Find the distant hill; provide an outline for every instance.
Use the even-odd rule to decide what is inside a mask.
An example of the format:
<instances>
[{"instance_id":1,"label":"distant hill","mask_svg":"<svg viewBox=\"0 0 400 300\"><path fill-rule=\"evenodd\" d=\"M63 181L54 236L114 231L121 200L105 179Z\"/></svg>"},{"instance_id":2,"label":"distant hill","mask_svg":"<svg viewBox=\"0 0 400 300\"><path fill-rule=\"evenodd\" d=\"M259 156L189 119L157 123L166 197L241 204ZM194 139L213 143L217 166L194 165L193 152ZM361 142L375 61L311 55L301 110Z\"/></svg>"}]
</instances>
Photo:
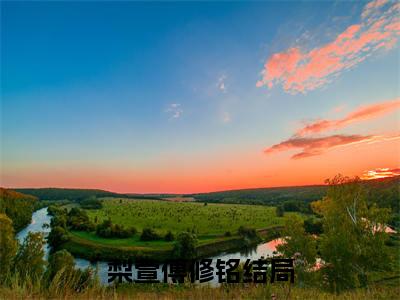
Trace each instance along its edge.
<instances>
[{"instance_id":1,"label":"distant hill","mask_svg":"<svg viewBox=\"0 0 400 300\"><path fill-rule=\"evenodd\" d=\"M133 193L123 194L97 189L79 189L57 188L23 188L15 189L15 191L35 196L41 200L67 200L79 202L82 200L92 197L98 198L103 197L134 198L147 199L164 199L174 197L192 197L195 201L215 203L257 204L278 206L284 203L289 211L299 203L304 203L304 208L311 202L320 199L326 195L327 185L312 185L310 186L275 187L267 188L245 189L181 195L175 194L137 194ZM376 202L385 203L390 207L395 208L394 199L399 199L400 176L364 181L364 184L370 189L369 196L380 200Z\"/></svg>"},{"instance_id":2,"label":"distant hill","mask_svg":"<svg viewBox=\"0 0 400 300\"><path fill-rule=\"evenodd\" d=\"M159 199L159 197L151 195L135 194L126 194L116 193L108 191L97 189L81 189L59 188L18 188L13 190L23 193L35 196L41 200L51 200L49 201L68 200L78 202L93 197L99 198L106 197L127 198L154 199Z\"/></svg>"},{"instance_id":3,"label":"distant hill","mask_svg":"<svg viewBox=\"0 0 400 300\"><path fill-rule=\"evenodd\" d=\"M190 195L197 200L209 202L222 202L239 203L262 204L268 203L269 204L278 204L286 200L292 200L313 201L321 198L326 192L326 186L318 185L313 186L283 187L265 188L247 189L223 191L206 193L196 194Z\"/></svg>"},{"instance_id":4,"label":"distant hill","mask_svg":"<svg viewBox=\"0 0 400 300\"><path fill-rule=\"evenodd\" d=\"M35 203L39 200L35 197L4 188L0 188L0 213L4 213L13 221L13 225L16 231L20 230L30 223L32 213L34 210Z\"/></svg>"},{"instance_id":5,"label":"distant hill","mask_svg":"<svg viewBox=\"0 0 400 300\"><path fill-rule=\"evenodd\" d=\"M293 211L310 212L309 203L320 199L326 195L328 185L315 185L311 186L281 187L267 188L247 189L224 191L186 195L192 197L197 201L215 203L257 204L274 206L283 205L286 211ZM396 214L399 210L400 196L400 176L362 181L369 190L368 195L369 199L374 202L383 207L390 207Z\"/></svg>"},{"instance_id":6,"label":"distant hill","mask_svg":"<svg viewBox=\"0 0 400 300\"><path fill-rule=\"evenodd\" d=\"M120 194L103 190L93 189L80 189L58 188L16 188L15 191L34 196L42 200L50 200L54 201L61 200L67 200L79 202L80 201L92 197L128 197L124 194Z\"/></svg>"}]
</instances>

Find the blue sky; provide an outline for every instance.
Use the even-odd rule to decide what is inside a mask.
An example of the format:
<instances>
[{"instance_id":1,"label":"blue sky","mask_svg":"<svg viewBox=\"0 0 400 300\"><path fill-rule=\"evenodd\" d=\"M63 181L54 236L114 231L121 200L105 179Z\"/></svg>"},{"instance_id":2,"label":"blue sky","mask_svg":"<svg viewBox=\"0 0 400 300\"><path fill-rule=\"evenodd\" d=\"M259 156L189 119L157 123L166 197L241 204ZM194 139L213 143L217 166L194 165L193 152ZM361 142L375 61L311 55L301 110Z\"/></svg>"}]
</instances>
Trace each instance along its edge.
<instances>
[{"instance_id":1,"label":"blue sky","mask_svg":"<svg viewBox=\"0 0 400 300\"><path fill-rule=\"evenodd\" d=\"M351 25L359 23L367 2L297 2L72 2L2 2L1 57L2 151L2 184L14 186L42 185L96 187L132 191L189 191L262 185L286 185L283 171L280 181L269 182L260 174L276 174L281 167L269 162L271 158L261 154L264 149L289 138L303 122L332 116L334 107L346 107L342 115L361 106L392 100L398 97L398 52L396 47L371 53L364 61L344 71L322 86L301 93L286 90L277 83L272 87L256 87L266 62L275 53L282 53L297 46L305 52L331 42ZM357 134L369 132L374 128L380 133L390 125L391 132L396 131L397 117L391 114L383 120L358 127ZM196 185L197 177L191 178L190 188L180 177L189 172L220 175L207 179L209 186ZM99 185L83 177L76 181L77 174L93 174L94 170L112 175ZM181 174L172 181L160 181L172 168ZM233 165L234 173L230 182L226 177L227 165ZM286 154L280 162L290 168L290 155ZM142 188L138 181L143 173L148 174ZM133 175L121 186L113 182ZM317 177L303 183L318 183L321 177ZM361 163L349 173L362 170ZM243 173L254 174L244 180ZM393 156L387 164L396 164ZM52 175L62 173L59 179ZM331 170L320 176L330 175Z\"/></svg>"}]
</instances>

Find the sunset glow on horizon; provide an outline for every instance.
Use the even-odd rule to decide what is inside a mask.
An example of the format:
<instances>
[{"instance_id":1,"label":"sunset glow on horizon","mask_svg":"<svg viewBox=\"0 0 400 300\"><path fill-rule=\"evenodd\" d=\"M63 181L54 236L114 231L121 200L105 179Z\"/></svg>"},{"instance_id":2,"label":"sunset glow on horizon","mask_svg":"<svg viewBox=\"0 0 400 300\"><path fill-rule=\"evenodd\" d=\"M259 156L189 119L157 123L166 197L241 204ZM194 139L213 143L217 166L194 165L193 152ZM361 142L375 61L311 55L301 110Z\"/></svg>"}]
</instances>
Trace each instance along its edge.
<instances>
[{"instance_id":1,"label":"sunset glow on horizon","mask_svg":"<svg viewBox=\"0 0 400 300\"><path fill-rule=\"evenodd\" d=\"M325 180L339 174L369 180L400 175L400 113L399 74L400 2L385 0L375 0L368 2L269 2L177 2L157 3L135 2L2 2L1 23L1 108L0 186L11 188L36 187L93 188L125 193L195 193L236 189L323 184Z\"/></svg>"}]
</instances>

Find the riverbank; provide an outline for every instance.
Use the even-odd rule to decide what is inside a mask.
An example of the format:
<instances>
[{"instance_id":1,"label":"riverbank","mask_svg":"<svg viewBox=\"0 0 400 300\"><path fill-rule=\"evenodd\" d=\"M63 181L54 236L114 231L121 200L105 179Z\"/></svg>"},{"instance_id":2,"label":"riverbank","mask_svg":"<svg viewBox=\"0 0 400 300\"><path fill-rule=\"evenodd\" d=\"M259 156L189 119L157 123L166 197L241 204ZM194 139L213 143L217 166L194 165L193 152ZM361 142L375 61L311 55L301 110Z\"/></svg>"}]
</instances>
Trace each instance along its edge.
<instances>
[{"instance_id":1,"label":"riverbank","mask_svg":"<svg viewBox=\"0 0 400 300\"><path fill-rule=\"evenodd\" d=\"M173 258L173 249L171 243L163 248L159 247L159 249L146 246L124 246L108 244L104 244L82 238L75 234L69 232L69 241L61 245L59 249L65 249L76 257L86 259L90 261L111 261L117 259L130 260L134 261L138 259L149 259L160 262L164 262ZM258 230L259 237L253 239L249 239L241 236L223 237L215 239L210 242L204 242L199 244L196 248L197 256L194 258L202 258L220 254L224 252L233 252L254 247L264 241L265 242L276 238L280 236L281 226L274 226L274 227Z\"/></svg>"}]
</instances>

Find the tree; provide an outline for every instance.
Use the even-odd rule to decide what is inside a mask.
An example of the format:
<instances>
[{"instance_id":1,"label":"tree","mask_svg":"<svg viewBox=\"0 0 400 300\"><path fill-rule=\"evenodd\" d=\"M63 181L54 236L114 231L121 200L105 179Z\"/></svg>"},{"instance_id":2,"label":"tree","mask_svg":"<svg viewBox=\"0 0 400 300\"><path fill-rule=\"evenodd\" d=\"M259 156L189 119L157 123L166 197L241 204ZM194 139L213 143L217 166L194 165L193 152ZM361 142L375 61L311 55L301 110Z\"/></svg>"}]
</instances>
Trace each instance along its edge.
<instances>
[{"instance_id":1,"label":"tree","mask_svg":"<svg viewBox=\"0 0 400 300\"><path fill-rule=\"evenodd\" d=\"M0 213L6 214L12 221L14 227L17 231L22 229L30 223L35 204L38 200L37 198L29 195L27 195L10 190L2 188L0 188Z\"/></svg>"},{"instance_id":2,"label":"tree","mask_svg":"<svg viewBox=\"0 0 400 300\"><path fill-rule=\"evenodd\" d=\"M197 253L196 248L198 240L196 235L192 233L187 232L183 232L178 235L178 236L174 246L174 253L176 257L184 259L190 259L195 258Z\"/></svg>"},{"instance_id":3,"label":"tree","mask_svg":"<svg viewBox=\"0 0 400 300\"><path fill-rule=\"evenodd\" d=\"M284 215L284 207L282 205L278 205L276 208L276 216L279 217L283 217Z\"/></svg>"},{"instance_id":4,"label":"tree","mask_svg":"<svg viewBox=\"0 0 400 300\"><path fill-rule=\"evenodd\" d=\"M67 232L64 228L59 226L54 226L56 227L52 227L52 229L47 238L47 239L49 243L52 247L54 249L56 249L61 245L69 240L69 238Z\"/></svg>"},{"instance_id":5,"label":"tree","mask_svg":"<svg viewBox=\"0 0 400 300\"><path fill-rule=\"evenodd\" d=\"M23 281L29 279L33 282L40 280L44 272L46 263L44 259L44 239L42 233L35 233L29 232L22 245L19 249L16 256L15 261L15 270L19 273L20 277Z\"/></svg>"},{"instance_id":6,"label":"tree","mask_svg":"<svg viewBox=\"0 0 400 300\"><path fill-rule=\"evenodd\" d=\"M58 251L49 256L49 261L48 259L49 265L47 271L48 280L51 281L57 273L62 271L65 275L74 271L74 259L72 255L66 250L62 250Z\"/></svg>"},{"instance_id":7,"label":"tree","mask_svg":"<svg viewBox=\"0 0 400 300\"><path fill-rule=\"evenodd\" d=\"M17 248L17 242L14 235L14 231L11 220L8 216L4 214L0 214L0 284L4 283L7 277L10 273L14 258L16 254Z\"/></svg>"},{"instance_id":8,"label":"tree","mask_svg":"<svg viewBox=\"0 0 400 300\"><path fill-rule=\"evenodd\" d=\"M312 217L304 220L304 228L307 233L316 234L321 234L323 231L323 223L321 219L317 219Z\"/></svg>"},{"instance_id":9,"label":"tree","mask_svg":"<svg viewBox=\"0 0 400 300\"><path fill-rule=\"evenodd\" d=\"M385 225L389 218L389 209L379 208L375 205L367 202L365 187L358 178L352 179L338 175L332 180L328 180L329 188L325 198L312 204L313 209L323 217L323 231L320 248L321 256L326 266L322 269L328 279L329 287L336 292L349 288L368 285L367 275L369 271L376 271L387 268L390 263L390 257L385 246L385 241L388 237L384 230Z\"/></svg>"},{"instance_id":10,"label":"tree","mask_svg":"<svg viewBox=\"0 0 400 300\"><path fill-rule=\"evenodd\" d=\"M282 233L285 238L285 242L282 244L277 246L277 250L285 257L295 258L294 264L296 269L296 275L298 280L301 284L308 280L313 274L310 274L310 270L314 265L316 261L316 241L311 235L306 233L304 228L302 219L297 214L290 217L292 218L286 220L284 229Z\"/></svg>"},{"instance_id":11,"label":"tree","mask_svg":"<svg viewBox=\"0 0 400 300\"><path fill-rule=\"evenodd\" d=\"M164 238L166 241L173 241L175 238L174 234L170 231L168 231Z\"/></svg>"},{"instance_id":12,"label":"tree","mask_svg":"<svg viewBox=\"0 0 400 300\"><path fill-rule=\"evenodd\" d=\"M68 251L64 250L60 250L50 255L49 260L49 264L48 268L46 272L46 278L49 284L49 290L61 290L61 296L64 292L67 294L70 290L77 291L81 291L87 287L94 280L92 276L93 275L93 271L90 267L83 270L75 268L74 259L72 255ZM60 292L56 295L60 298Z\"/></svg>"},{"instance_id":13,"label":"tree","mask_svg":"<svg viewBox=\"0 0 400 300\"><path fill-rule=\"evenodd\" d=\"M144 228L142 231L142 233L140 239L143 241L148 241L157 240L161 238L153 229L149 228Z\"/></svg>"}]
</instances>

